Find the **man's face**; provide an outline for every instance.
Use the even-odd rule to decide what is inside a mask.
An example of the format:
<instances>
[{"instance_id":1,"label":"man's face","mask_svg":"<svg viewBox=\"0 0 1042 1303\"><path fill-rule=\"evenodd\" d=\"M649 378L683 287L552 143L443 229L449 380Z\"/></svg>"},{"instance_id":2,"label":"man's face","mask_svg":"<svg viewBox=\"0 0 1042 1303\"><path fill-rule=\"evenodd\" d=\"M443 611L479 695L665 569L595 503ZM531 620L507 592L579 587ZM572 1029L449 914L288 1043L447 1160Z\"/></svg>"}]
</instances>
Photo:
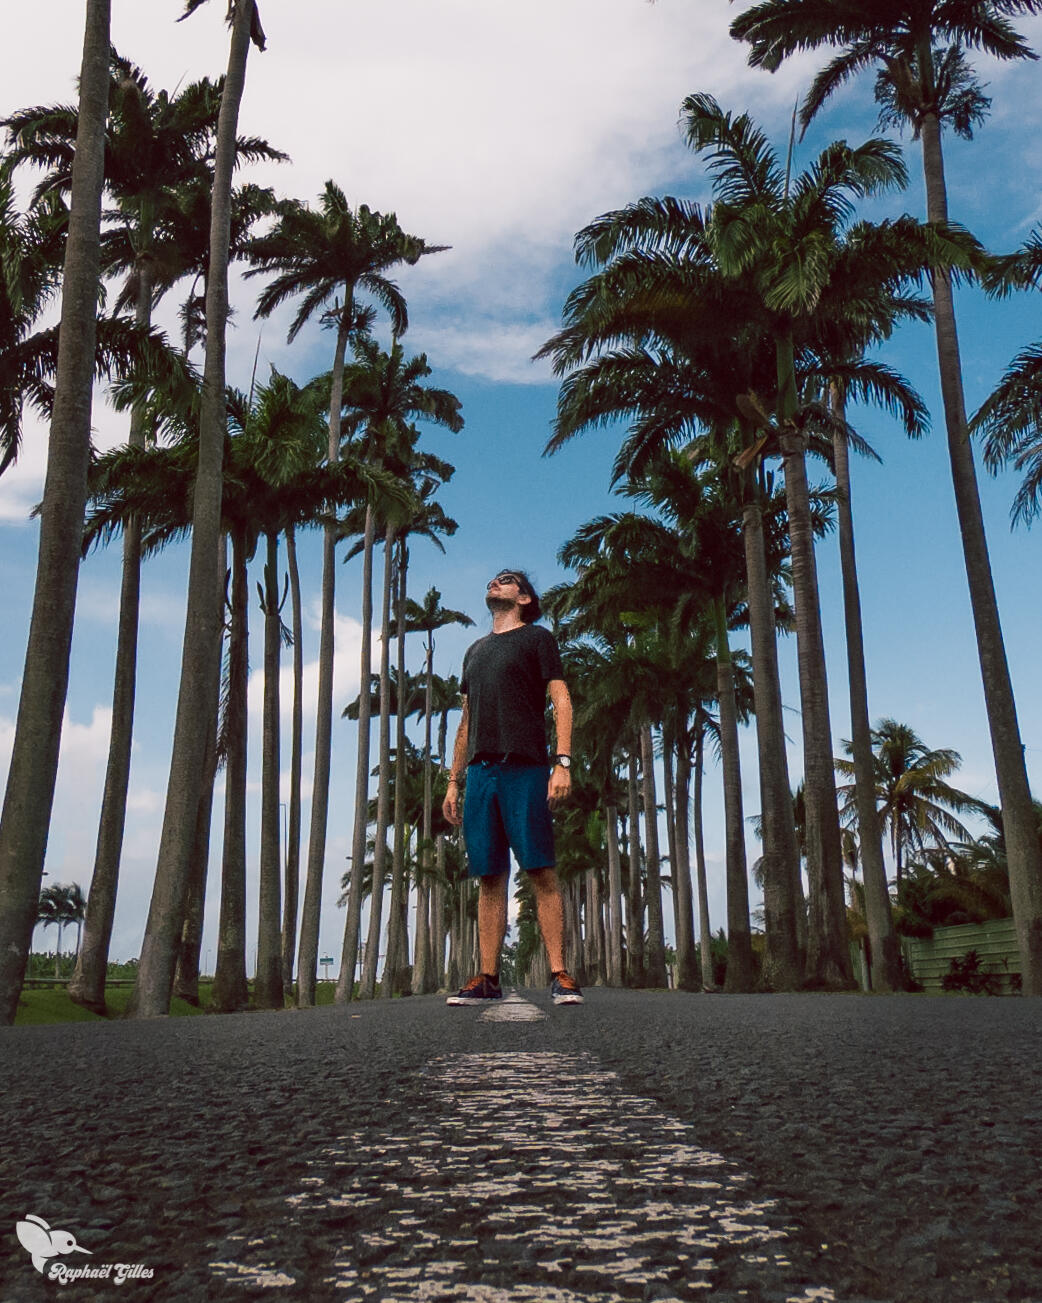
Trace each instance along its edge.
<instances>
[{"instance_id":1,"label":"man's face","mask_svg":"<svg viewBox=\"0 0 1042 1303\"><path fill-rule=\"evenodd\" d=\"M522 593L519 577L514 572L504 571L496 575L487 585L486 598L486 605L491 612L505 612L521 606L530 600L527 595Z\"/></svg>"}]
</instances>

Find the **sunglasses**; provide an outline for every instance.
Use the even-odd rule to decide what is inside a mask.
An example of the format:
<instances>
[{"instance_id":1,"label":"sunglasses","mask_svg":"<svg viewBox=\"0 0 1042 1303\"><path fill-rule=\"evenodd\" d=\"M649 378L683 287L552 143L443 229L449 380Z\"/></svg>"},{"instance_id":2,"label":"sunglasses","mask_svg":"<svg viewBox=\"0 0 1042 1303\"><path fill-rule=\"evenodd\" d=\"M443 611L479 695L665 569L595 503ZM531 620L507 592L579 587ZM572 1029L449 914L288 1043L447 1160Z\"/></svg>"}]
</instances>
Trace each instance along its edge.
<instances>
[{"instance_id":1,"label":"sunglasses","mask_svg":"<svg viewBox=\"0 0 1042 1303\"><path fill-rule=\"evenodd\" d=\"M513 583L520 587L522 582L519 576L511 572L503 572L488 582L487 589L490 589L495 584L502 586Z\"/></svg>"}]
</instances>

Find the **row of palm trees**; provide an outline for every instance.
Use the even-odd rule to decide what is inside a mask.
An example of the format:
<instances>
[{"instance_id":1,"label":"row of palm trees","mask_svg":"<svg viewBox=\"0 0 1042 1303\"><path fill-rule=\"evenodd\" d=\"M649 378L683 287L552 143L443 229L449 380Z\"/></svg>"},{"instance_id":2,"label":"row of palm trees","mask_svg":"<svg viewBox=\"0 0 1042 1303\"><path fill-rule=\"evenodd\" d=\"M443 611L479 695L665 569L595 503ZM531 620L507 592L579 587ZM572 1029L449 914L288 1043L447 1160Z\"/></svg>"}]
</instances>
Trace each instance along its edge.
<instances>
[{"instance_id":1,"label":"row of palm trees","mask_svg":"<svg viewBox=\"0 0 1042 1303\"><path fill-rule=\"evenodd\" d=\"M689 561L690 580L661 597L650 582L613 591L604 581L641 563L646 543L622 517L601 532L558 611L602 656L638 653L647 630L692 632L694 600L717 655L728 846L729 932L740 962L729 966L728 985L743 990L748 980L744 853L728 601L749 624L764 836L765 976L770 986L847 985L852 980L844 902L842 840L813 543L815 529L805 459L823 456L835 472L851 691L851 764L875 987L893 990L901 978L883 858L860 623L847 448L860 443L846 416L849 402L866 399L886 407L913 438L924 431L929 415L909 382L874 359L874 351L905 320L935 321L951 461L998 777L1006 853L1027 992L1042 994L1042 856L994 598L960 377L951 286L955 277L976 278L994 290L1039 283L1039 238L1015 256L992 259L967 232L951 224L943 201L942 122L967 135L987 107L965 56L973 46L1007 59L1031 55L1010 21L1036 5L892 4L884 17L849 5L768 0L735 19L732 32L752 44L752 61L773 68L796 49L832 44L841 51L815 81L800 111L804 128L835 88L860 69L875 65L884 126L909 119L924 143L929 221L904 216L873 223L856 220L859 200L905 187L907 175L898 148L880 137L855 148L835 141L798 174L747 115L729 113L706 94L691 95L682 106L686 142L705 160L713 188L710 205L652 196L598 218L576 236L576 260L593 270L566 303L564 328L542 349L563 379L550 453L581 432L623 421L628 428L615 464L615 484L662 503L656 481L683 471L696 491L669 488L669 547ZM786 566L792 585L802 718L808 891L807 944L800 937L799 883L777 673L776 630L780 617L763 536L776 460L784 476ZM1018 357L998 392L978 415L992 466L1012 457L1028 473L1015 508L1026 517L1038 507L1038 349ZM715 577L722 551L707 543L700 514L723 500L741 547L722 580ZM607 745L634 756L625 731L638 722L632 704ZM661 944L649 912L648 970L658 978ZM659 563L676 574L682 563L660 547Z\"/></svg>"},{"instance_id":2,"label":"row of palm trees","mask_svg":"<svg viewBox=\"0 0 1042 1303\"><path fill-rule=\"evenodd\" d=\"M5 969L0 975L5 1019L12 1017L29 944L19 911L30 888L38 889L57 741L54 699L64 697L79 548L122 536L124 565L111 746L83 947L71 991L78 1001L101 1008L117 886L132 738L140 560L173 539L191 536L189 595L173 755L156 876L131 1011L144 1016L167 1010L178 963L186 990L196 983L213 782L218 764L227 768L221 914L215 994L219 1008L239 1007L246 1000L244 819L247 563L264 542L265 674L257 1003L280 1005L296 963L297 863L283 893L279 860L279 660L282 640L294 642L296 693L291 771L291 842L300 843L301 597L295 558L295 530L321 526L324 540L316 766L299 949L298 1000L313 1003L329 790L336 543L358 536L363 557L363 683L370 677L374 551L384 541L382 680L385 686L392 610L404 612L409 535L437 538L456 529L434 499L454 468L420 449L418 421L460 429L459 401L424 382L431 372L424 357L408 357L399 341L408 324L406 302L390 273L440 249L402 230L394 216L351 205L331 181L314 207L231 181L234 168L253 159L284 157L267 143L236 134L249 44L264 45L255 4L232 4L229 70L221 83L196 83L173 96L153 90L140 70L108 49L108 5L88 5L86 40L91 63L78 110L36 107L7 120L9 150L3 161L5 253L8 329L28 360L17 359L4 434L8 461L16 455L22 399L58 413L63 373L52 401L53 339L33 329L51 294L62 286L64 311L72 309L74 216L93 212L92 257L82 269L94 307L103 279L117 283L116 307L78 361L117 379L116 402L131 414L128 445L89 462L89 384L77 397L88 417L61 503L67 528L57 540L48 522L57 471L49 474L41 509L41 559L34 619L51 652L53 680L45 714L32 705L35 677L27 667L0 843ZM336 332L331 372L301 387L278 372L247 394L228 389L224 375L228 262L245 256L267 279L256 308L262 318L290 300L297 305L289 340L315 317ZM181 347L173 350L151 326L152 311L168 291L186 282ZM9 178L24 163L44 169L34 203L24 217L14 213ZM293 594L292 630L282 622L279 547L284 539ZM85 202L76 186L91 148L97 153L98 203ZM377 315L366 299L387 311L394 341L386 352L368 335ZM44 578L45 557L62 572L64 599L56 604ZM380 697L382 779L389 753L387 690ZM359 750L359 789L368 791L368 718ZM40 780L29 813L18 787L31 772ZM206 351L200 376L189 355L199 341ZM365 857L365 798L355 821ZM220 668L225 605L228 611L226 664ZM67 344L81 332L63 321L60 339ZM67 255L63 275L53 263L54 251ZM61 460L52 434L51 469Z\"/></svg>"},{"instance_id":3,"label":"row of palm trees","mask_svg":"<svg viewBox=\"0 0 1042 1303\"><path fill-rule=\"evenodd\" d=\"M664 982L663 884L671 886L678 962L684 985L706 984L710 945L699 797L706 743L720 748L727 836L728 990L851 984L841 818L816 577L815 540L836 516L842 560L851 700L852 795L875 987L894 990L902 980L884 859L857 592L848 450L868 451L846 414L856 400L879 403L914 437L929 421L920 396L873 352L905 321L935 321L950 451L999 781L1004 843L1028 993L1042 993L1042 860L992 588L959 373L951 283L975 277L997 293L1040 282L1042 242L998 260L949 220L943 201L942 123L967 135L988 106L965 58L972 47L1009 59L1031 54L1010 23L1036 4L903 3L864 22L845 5L766 0L737 17L732 30L770 68L801 47L839 46L802 106L803 126L848 76L874 65L884 125L909 120L924 143L929 219L856 220L859 201L903 188L908 174L890 141L834 142L797 175L753 122L696 93L683 104L683 131L713 180L710 205L652 196L596 219L577 236L577 258L591 273L565 304L563 329L543 347L563 379L550 453L586 430L625 423L614 484L640 508L590 521L561 551L577 578L548 596L578 700L587 789L566 816L564 862L572 855L572 942L613 981ZM165 1013L178 971L194 980L214 768L227 765L217 1004L232 1009L245 1001L244 707L248 560L264 540L265 691L258 1003L280 1004L292 979L299 862L278 881L278 664L284 633L278 551L284 541L293 596L293 655L301 653L294 531L316 525L324 535L315 774L296 972L298 1003L313 1003L329 789L336 542L351 535L361 556L362 684L370 683L373 623L382 629L378 693L360 693L355 813L339 997L351 997L366 894L371 902L361 993L375 994L385 884L390 880L385 990L406 962L410 848L404 706L392 744L392 643L404 686L409 537L453 532L434 497L453 469L419 449L417 420L460 428L457 400L425 385L426 359L405 357L406 302L388 274L437 250L328 183L315 208L232 180L237 163L281 154L237 132L249 47L265 43L253 0L233 2L228 76L169 97L107 49L108 4L89 0L79 113L34 108L10 120L10 167L31 162L45 171L31 212L18 216L6 190L0 224L22 274L7 276L1 328L15 347L3 364L19 399L5 408L4 456L16 456L21 400L54 410L51 467L41 509L41 560L16 742L0 834L0 1003L13 1018L40 880L68 664L79 532L89 498L87 543L122 533L125 562L113 735L95 877L77 997L97 1002L114 903L131 732L140 555L190 531L191 566L177 723L156 877L131 1013ZM228 391L224 371L228 260L238 256L266 279L256 314L295 304L290 339L316 317L336 334L330 373L302 387L276 373L247 395ZM422 831L411 859L417 890L415 990L440 979L447 924L458 969L474 941L466 891L445 897L450 851L437 837L428 705ZM1016 510L1028 520L1038 505L1038 349L1022 354L978 418L991 466L1011 458L1027 473ZM755 718L761 803L765 949L759 976L752 957L738 728ZM803 738L803 815L797 831L783 728L776 637L796 630ZM89 380L98 368L122 376L121 400L131 413L131 443L89 468ZM167 349L149 323L158 299L187 280L180 350ZM35 322L60 284L64 317L54 395L47 386L56 343ZM93 324L101 275L120 279L116 313ZM668 846L659 847L655 753L661 753ZM227 673L220 672L227 546L231 548ZM385 352L368 335L378 307L389 316L394 342ZM813 454L834 471L834 486L813 490L806 465ZM370 730L378 710L378 796L370 809ZM702 971L695 973L690 810ZM373 567L381 538L385 559L378 623ZM731 646L735 629L748 625L751 658ZM294 729L291 787L299 791L299 736ZM201 379L189 359L198 342L206 348ZM299 842L299 801L293 802L290 843Z\"/></svg>"}]
</instances>

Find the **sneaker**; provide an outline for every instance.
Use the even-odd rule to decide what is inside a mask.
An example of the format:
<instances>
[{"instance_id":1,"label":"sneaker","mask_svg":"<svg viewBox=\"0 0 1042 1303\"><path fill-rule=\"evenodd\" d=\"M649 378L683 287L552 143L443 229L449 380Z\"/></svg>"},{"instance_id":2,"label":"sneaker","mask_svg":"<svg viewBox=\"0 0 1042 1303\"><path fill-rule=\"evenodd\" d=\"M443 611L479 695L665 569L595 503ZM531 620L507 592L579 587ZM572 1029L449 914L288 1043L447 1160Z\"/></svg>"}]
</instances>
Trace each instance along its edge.
<instances>
[{"instance_id":1,"label":"sneaker","mask_svg":"<svg viewBox=\"0 0 1042 1303\"><path fill-rule=\"evenodd\" d=\"M568 973L562 970L553 974L550 991L552 1001L555 1005L570 1004L582 1004L584 1000L579 985Z\"/></svg>"},{"instance_id":2,"label":"sneaker","mask_svg":"<svg viewBox=\"0 0 1042 1303\"><path fill-rule=\"evenodd\" d=\"M465 984L456 995L448 997L446 1004L454 1006L463 1006L502 999L502 992L498 979L487 974L479 973Z\"/></svg>"}]
</instances>

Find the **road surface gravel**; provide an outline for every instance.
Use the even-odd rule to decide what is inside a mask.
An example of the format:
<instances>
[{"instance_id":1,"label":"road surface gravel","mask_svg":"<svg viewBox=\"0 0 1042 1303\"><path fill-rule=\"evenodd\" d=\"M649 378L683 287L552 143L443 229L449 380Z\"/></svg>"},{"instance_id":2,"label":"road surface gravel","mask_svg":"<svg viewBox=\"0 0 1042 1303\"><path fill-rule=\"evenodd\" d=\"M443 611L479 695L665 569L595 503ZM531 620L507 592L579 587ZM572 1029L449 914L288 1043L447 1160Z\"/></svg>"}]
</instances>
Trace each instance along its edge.
<instances>
[{"instance_id":1,"label":"road surface gravel","mask_svg":"<svg viewBox=\"0 0 1042 1303\"><path fill-rule=\"evenodd\" d=\"M0 1029L0 1088L4 1125L0 1159L0 1303L63 1297L195 1300L256 1297L554 1303L702 1299L717 1303L985 1303L1042 1298L1042 1001L1025 999L847 995L733 996L593 989L582 1007L556 1008L537 990L497 1021L430 997L279 1013ZM31 1213L92 1251L50 1257L68 1268L121 1263L141 1269L117 1287L112 1276L57 1283L36 1271L14 1228Z\"/></svg>"}]
</instances>

